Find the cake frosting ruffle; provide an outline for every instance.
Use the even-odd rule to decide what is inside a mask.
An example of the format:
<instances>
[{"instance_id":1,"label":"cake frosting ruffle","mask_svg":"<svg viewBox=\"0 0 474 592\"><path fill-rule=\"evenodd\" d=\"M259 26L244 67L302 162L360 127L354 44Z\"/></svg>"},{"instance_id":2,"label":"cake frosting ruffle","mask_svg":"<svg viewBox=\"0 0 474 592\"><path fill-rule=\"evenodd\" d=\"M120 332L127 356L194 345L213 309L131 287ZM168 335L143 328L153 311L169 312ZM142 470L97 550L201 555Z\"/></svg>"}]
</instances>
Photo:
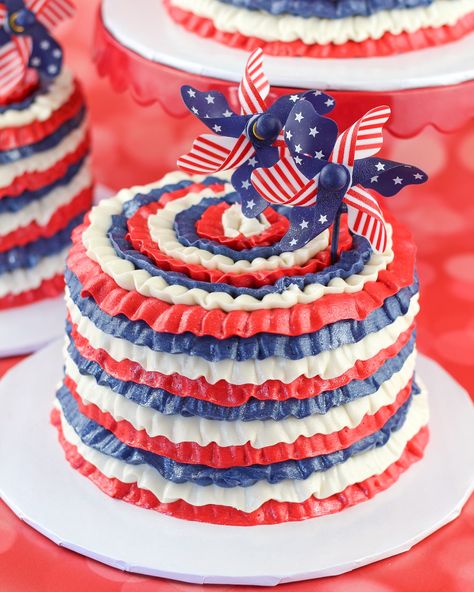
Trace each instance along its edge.
<instances>
[{"instance_id":1,"label":"cake frosting ruffle","mask_svg":"<svg viewBox=\"0 0 474 592\"><path fill-rule=\"evenodd\" d=\"M337 261L331 263L329 231L321 234L297 251L283 252L279 243L288 226L288 207L267 210L255 220L245 220L226 173L205 179L172 172L155 185L123 191L93 209L75 235L67 263L65 373L51 417L70 463L110 495L181 518L225 524L254 525L304 519L340 510L370 498L393 483L406 468L421 457L427 441L427 396L416 375L415 319L419 308L414 246L407 232L390 219L387 250L373 253L366 239L350 234L343 216Z\"/></svg>"},{"instance_id":2,"label":"cake frosting ruffle","mask_svg":"<svg viewBox=\"0 0 474 592\"><path fill-rule=\"evenodd\" d=\"M261 47L268 55L339 58L382 56L439 45L458 39L474 29L474 0L433 0L429 2L392 2L356 3L348 2L288 3L230 0L162 0L172 18L187 29L201 36L248 51Z\"/></svg>"},{"instance_id":3,"label":"cake frosting ruffle","mask_svg":"<svg viewBox=\"0 0 474 592\"><path fill-rule=\"evenodd\" d=\"M28 96L17 102L10 102L0 107L0 309L24 305L42 299L59 295L64 288L63 271L72 232L92 203L92 179L88 157L90 142L87 126L85 101L79 84L66 69L54 80L40 82Z\"/></svg>"}]
</instances>

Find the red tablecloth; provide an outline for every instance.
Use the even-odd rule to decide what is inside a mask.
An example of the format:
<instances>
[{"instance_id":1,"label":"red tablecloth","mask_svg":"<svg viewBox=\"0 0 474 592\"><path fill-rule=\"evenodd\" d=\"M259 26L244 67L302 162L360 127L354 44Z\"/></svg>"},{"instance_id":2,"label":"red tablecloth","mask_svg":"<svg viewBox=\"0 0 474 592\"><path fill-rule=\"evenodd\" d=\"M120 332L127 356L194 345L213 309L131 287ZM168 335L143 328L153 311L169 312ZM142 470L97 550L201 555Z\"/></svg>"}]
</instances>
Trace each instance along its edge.
<instances>
[{"instance_id":1,"label":"red tablecloth","mask_svg":"<svg viewBox=\"0 0 474 592\"><path fill-rule=\"evenodd\" d=\"M389 143L384 155L420 166L430 172L431 182L416 192L408 191L391 202L393 211L412 228L419 245L419 268L423 289L419 331L419 349L438 361L467 389L474 393L474 203L472 196L474 181L474 122L460 132L445 136L427 128L417 139ZM98 180L114 188L151 181L167 169L173 168L176 155L187 147L197 125L190 119L174 120L164 114L158 105L146 108L135 105L128 94L116 95L105 81L99 79L89 59L97 0L80 0L78 20L62 29L68 60L85 83L91 109L95 144L95 168ZM60 548L21 522L0 501L0 592L143 592L193 592L198 586L126 574ZM404 554L335 578L284 585L281 589L290 592L414 592L465 592L474 588L474 499L471 499L458 519ZM0 361L0 375L18 362L18 358ZM161 152L164 141L173 144L166 158ZM229 586L206 587L219 592L233 588ZM235 587L243 592L255 588Z\"/></svg>"}]
</instances>

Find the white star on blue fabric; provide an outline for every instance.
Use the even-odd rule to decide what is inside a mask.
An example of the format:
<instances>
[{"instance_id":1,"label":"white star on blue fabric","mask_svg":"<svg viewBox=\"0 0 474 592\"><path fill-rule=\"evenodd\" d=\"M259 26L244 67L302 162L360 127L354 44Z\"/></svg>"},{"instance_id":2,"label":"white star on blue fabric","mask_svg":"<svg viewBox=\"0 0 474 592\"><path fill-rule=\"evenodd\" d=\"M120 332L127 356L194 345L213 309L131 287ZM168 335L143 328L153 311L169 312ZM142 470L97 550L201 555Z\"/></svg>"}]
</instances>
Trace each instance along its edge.
<instances>
[{"instance_id":1,"label":"white star on blue fabric","mask_svg":"<svg viewBox=\"0 0 474 592\"><path fill-rule=\"evenodd\" d=\"M215 99L212 95L208 94L205 98L206 102L209 104L214 104Z\"/></svg>"},{"instance_id":2,"label":"white star on blue fabric","mask_svg":"<svg viewBox=\"0 0 474 592\"><path fill-rule=\"evenodd\" d=\"M308 228L308 222L307 220L303 220L300 224L301 229L305 229Z\"/></svg>"},{"instance_id":3,"label":"white star on blue fabric","mask_svg":"<svg viewBox=\"0 0 474 592\"><path fill-rule=\"evenodd\" d=\"M328 106L328 107L333 105L334 103L334 99L329 98L325 101L325 105Z\"/></svg>"},{"instance_id":4,"label":"white star on blue fabric","mask_svg":"<svg viewBox=\"0 0 474 592\"><path fill-rule=\"evenodd\" d=\"M403 180L403 179L397 176L397 177L393 179L395 185L401 185Z\"/></svg>"},{"instance_id":5,"label":"white star on blue fabric","mask_svg":"<svg viewBox=\"0 0 474 592\"><path fill-rule=\"evenodd\" d=\"M248 164L253 167L255 167L257 164L257 160L254 156L248 160Z\"/></svg>"},{"instance_id":6,"label":"white star on blue fabric","mask_svg":"<svg viewBox=\"0 0 474 592\"><path fill-rule=\"evenodd\" d=\"M296 144L294 148L295 150L298 154L302 152L302 148L300 144Z\"/></svg>"},{"instance_id":7,"label":"white star on blue fabric","mask_svg":"<svg viewBox=\"0 0 474 592\"><path fill-rule=\"evenodd\" d=\"M419 173L415 173L417 174L414 174L414 178L417 180L421 180L423 179L423 175Z\"/></svg>"},{"instance_id":8,"label":"white star on blue fabric","mask_svg":"<svg viewBox=\"0 0 474 592\"><path fill-rule=\"evenodd\" d=\"M299 100L299 95L291 95L289 100L295 103Z\"/></svg>"},{"instance_id":9,"label":"white star on blue fabric","mask_svg":"<svg viewBox=\"0 0 474 592\"><path fill-rule=\"evenodd\" d=\"M249 180L246 180L242 182L242 188L246 189L247 191L250 188L251 184Z\"/></svg>"},{"instance_id":10,"label":"white star on blue fabric","mask_svg":"<svg viewBox=\"0 0 474 592\"><path fill-rule=\"evenodd\" d=\"M320 151L319 151L315 153L315 157L318 159L322 159L324 158L324 154L321 149Z\"/></svg>"},{"instance_id":11,"label":"white star on blue fabric","mask_svg":"<svg viewBox=\"0 0 474 592\"><path fill-rule=\"evenodd\" d=\"M196 97L196 93L193 89L189 88L187 92L188 94L191 98L195 98Z\"/></svg>"},{"instance_id":12,"label":"white star on blue fabric","mask_svg":"<svg viewBox=\"0 0 474 592\"><path fill-rule=\"evenodd\" d=\"M247 202L247 206L250 210L254 208L255 207L255 203L254 200L249 200L251 201Z\"/></svg>"},{"instance_id":13,"label":"white star on blue fabric","mask_svg":"<svg viewBox=\"0 0 474 592\"><path fill-rule=\"evenodd\" d=\"M320 132L317 129L317 127L313 127L315 128L310 128L309 134L310 136L315 137Z\"/></svg>"},{"instance_id":14,"label":"white star on blue fabric","mask_svg":"<svg viewBox=\"0 0 474 592\"><path fill-rule=\"evenodd\" d=\"M194 114L198 115L199 113L198 109L196 107L192 107L192 110Z\"/></svg>"},{"instance_id":15,"label":"white star on blue fabric","mask_svg":"<svg viewBox=\"0 0 474 592\"><path fill-rule=\"evenodd\" d=\"M234 114L229 110L227 109L223 114L223 116L227 118L232 116Z\"/></svg>"},{"instance_id":16,"label":"white star on blue fabric","mask_svg":"<svg viewBox=\"0 0 474 592\"><path fill-rule=\"evenodd\" d=\"M289 246L294 246L299 242L295 239L292 239L289 244L291 245Z\"/></svg>"},{"instance_id":17,"label":"white star on blue fabric","mask_svg":"<svg viewBox=\"0 0 474 592\"><path fill-rule=\"evenodd\" d=\"M379 162L376 164L376 168L378 172L386 170L385 169L385 164Z\"/></svg>"},{"instance_id":18,"label":"white star on blue fabric","mask_svg":"<svg viewBox=\"0 0 474 592\"><path fill-rule=\"evenodd\" d=\"M41 49L46 50L50 48L50 42L47 40L42 40L40 44Z\"/></svg>"},{"instance_id":19,"label":"white star on blue fabric","mask_svg":"<svg viewBox=\"0 0 474 592\"><path fill-rule=\"evenodd\" d=\"M286 133L286 138L289 140L291 140L293 136L290 130L289 129Z\"/></svg>"},{"instance_id":20,"label":"white star on blue fabric","mask_svg":"<svg viewBox=\"0 0 474 592\"><path fill-rule=\"evenodd\" d=\"M305 117L301 114L303 113L297 113L295 116L295 120L300 123L304 118Z\"/></svg>"},{"instance_id":21,"label":"white star on blue fabric","mask_svg":"<svg viewBox=\"0 0 474 592\"><path fill-rule=\"evenodd\" d=\"M378 175L374 176L370 179L371 183L375 183L378 182L378 176L376 176Z\"/></svg>"},{"instance_id":22,"label":"white star on blue fabric","mask_svg":"<svg viewBox=\"0 0 474 592\"><path fill-rule=\"evenodd\" d=\"M327 220L327 215L323 215L321 214L318 221L322 224L327 223L328 219Z\"/></svg>"},{"instance_id":23,"label":"white star on blue fabric","mask_svg":"<svg viewBox=\"0 0 474 592\"><path fill-rule=\"evenodd\" d=\"M221 132L222 131L222 127L216 124L217 125L214 125L212 129L217 133Z\"/></svg>"}]
</instances>

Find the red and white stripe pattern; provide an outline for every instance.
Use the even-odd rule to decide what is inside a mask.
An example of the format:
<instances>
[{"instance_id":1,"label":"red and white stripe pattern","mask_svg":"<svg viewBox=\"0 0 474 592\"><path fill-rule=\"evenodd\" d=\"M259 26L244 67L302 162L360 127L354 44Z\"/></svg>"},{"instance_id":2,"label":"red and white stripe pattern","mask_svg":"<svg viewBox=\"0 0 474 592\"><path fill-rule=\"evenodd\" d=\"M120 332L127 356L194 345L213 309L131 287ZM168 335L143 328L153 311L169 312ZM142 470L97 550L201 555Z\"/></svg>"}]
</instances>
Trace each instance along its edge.
<instances>
[{"instance_id":1,"label":"red and white stripe pattern","mask_svg":"<svg viewBox=\"0 0 474 592\"><path fill-rule=\"evenodd\" d=\"M348 220L349 226L353 232L366 238L370 243L374 251L382 253L387 249L387 235L386 224L381 210L376 198L376 193L357 185L349 188L343 200L348 207Z\"/></svg>"},{"instance_id":2,"label":"red and white stripe pattern","mask_svg":"<svg viewBox=\"0 0 474 592\"><path fill-rule=\"evenodd\" d=\"M383 143L383 127L390 117L391 111L388 106L381 106L371 110L349 128L339 135L329 160L334 163L342 164L350 168L354 166L355 161L372 156L378 153Z\"/></svg>"},{"instance_id":3,"label":"red and white stripe pattern","mask_svg":"<svg viewBox=\"0 0 474 592\"><path fill-rule=\"evenodd\" d=\"M31 42L29 38L21 37L16 37L10 42L0 48L0 95L6 95L12 92L24 78L26 74L28 62L31 50Z\"/></svg>"},{"instance_id":4,"label":"red and white stripe pattern","mask_svg":"<svg viewBox=\"0 0 474 592\"><path fill-rule=\"evenodd\" d=\"M74 4L69 0L27 0L26 4L31 11L36 15L38 19L46 28L50 30L54 28L63 21L74 16L75 10Z\"/></svg>"},{"instance_id":5,"label":"red and white stripe pattern","mask_svg":"<svg viewBox=\"0 0 474 592\"><path fill-rule=\"evenodd\" d=\"M177 162L178 167L182 170L189 173L206 174L225 170L235 168L243 164L255 153L255 149L249 139L243 133L238 139L222 136L217 136L210 134L202 134L196 138L190 152L180 157Z\"/></svg>"},{"instance_id":6,"label":"red and white stripe pattern","mask_svg":"<svg viewBox=\"0 0 474 592\"><path fill-rule=\"evenodd\" d=\"M246 66L244 76L239 86L238 94L241 107L241 115L247 115L261 113L267 109L265 100L270 92L270 86L263 69L263 52L261 48L257 48L249 57Z\"/></svg>"},{"instance_id":7,"label":"red and white stripe pattern","mask_svg":"<svg viewBox=\"0 0 474 592\"><path fill-rule=\"evenodd\" d=\"M292 157L289 155L280 160L274 167L256 169L252 174L251 181L257 191L269 202L280 205L295 206L310 206L315 205L318 189L317 178L309 181L298 169Z\"/></svg>"}]
</instances>

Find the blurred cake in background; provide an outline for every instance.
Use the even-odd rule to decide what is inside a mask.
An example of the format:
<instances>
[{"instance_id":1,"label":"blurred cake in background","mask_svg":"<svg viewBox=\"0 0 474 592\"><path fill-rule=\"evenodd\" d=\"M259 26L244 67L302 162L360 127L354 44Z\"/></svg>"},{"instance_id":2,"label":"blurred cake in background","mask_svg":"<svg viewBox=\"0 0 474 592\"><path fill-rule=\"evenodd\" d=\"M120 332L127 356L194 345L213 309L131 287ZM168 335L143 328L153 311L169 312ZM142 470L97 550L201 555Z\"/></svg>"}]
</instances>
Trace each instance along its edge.
<instances>
[{"instance_id":1,"label":"blurred cake in background","mask_svg":"<svg viewBox=\"0 0 474 592\"><path fill-rule=\"evenodd\" d=\"M337 57L363 57L388 55L443 44L460 38L474 29L474 0L221 0L163 0L172 18L189 30L203 37L210 38L230 46L248 50L262 47L267 54L282 56Z\"/></svg>"},{"instance_id":2,"label":"blurred cake in background","mask_svg":"<svg viewBox=\"0 0 474 592\"><path fill-rule=\"evenodd\" d=\"M63 51L49 32L64 19L73 16L73 7L69 0L11 0L0 5L0 114L0 310L24 305L61 294L64 288L63 269L72 231L80 222L84 214L91 206L93 185L88 158L90 147L85 100L80 85L71 72L62 67Z\"/></svg>"}]
</instances>

